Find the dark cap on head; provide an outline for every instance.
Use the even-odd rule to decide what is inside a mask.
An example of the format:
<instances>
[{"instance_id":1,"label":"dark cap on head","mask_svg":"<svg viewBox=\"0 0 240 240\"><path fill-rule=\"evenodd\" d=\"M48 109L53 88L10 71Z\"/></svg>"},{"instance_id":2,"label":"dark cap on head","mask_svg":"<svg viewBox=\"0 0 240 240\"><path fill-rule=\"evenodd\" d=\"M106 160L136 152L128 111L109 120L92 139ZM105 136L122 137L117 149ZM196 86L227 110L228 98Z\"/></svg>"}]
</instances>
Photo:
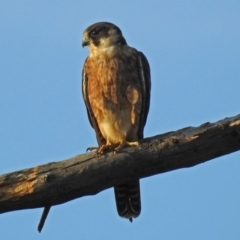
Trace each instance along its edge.
<instances>
[{"instance_id":1,"label":"dark cap on head","mask_svg":"<svg viewBox=\"0 0 240 240\"><path fill-rule=\"evenodd\" d=\"M119 39L122 44L126 44L126 42L119 27L118 27L112 23L108 22L98 22L91 25L84 31L83 36L82 47L87 46L90 42L91 39L94 44L94 45L98 46L99 43L101 38L107 38L111 36L111 34L114 34L119 36Z\"/></svg>"}]
</instances>

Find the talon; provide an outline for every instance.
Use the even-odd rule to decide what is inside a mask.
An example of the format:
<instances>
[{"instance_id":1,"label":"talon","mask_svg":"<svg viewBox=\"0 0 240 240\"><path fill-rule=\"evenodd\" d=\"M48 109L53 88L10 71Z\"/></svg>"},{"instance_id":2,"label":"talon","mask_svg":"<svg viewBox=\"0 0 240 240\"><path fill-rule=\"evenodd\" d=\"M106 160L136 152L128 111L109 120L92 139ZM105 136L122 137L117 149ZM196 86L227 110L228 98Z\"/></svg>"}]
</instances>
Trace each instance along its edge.
<instances>
[{"instance_id":1,"label":"talon","mask_svg":"<svg viewBox=\"0 0 240 240\"><path fill-rule=\"evenodd\" d=\"M97 150L100 148L98 147L88 147L86 150L86 152L90 151Z\"/></svg>"}]
</instances>

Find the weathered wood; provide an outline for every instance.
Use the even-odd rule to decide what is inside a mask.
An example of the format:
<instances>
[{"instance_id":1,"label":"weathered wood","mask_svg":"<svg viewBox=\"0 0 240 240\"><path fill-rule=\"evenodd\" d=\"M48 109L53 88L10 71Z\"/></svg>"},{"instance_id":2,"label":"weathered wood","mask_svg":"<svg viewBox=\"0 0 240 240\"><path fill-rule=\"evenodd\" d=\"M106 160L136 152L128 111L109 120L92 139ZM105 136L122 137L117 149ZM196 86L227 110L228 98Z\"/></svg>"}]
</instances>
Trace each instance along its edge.
<instances>
[{"instance_id":1,"label":"weathered wood","mask_svg":"<svg viewBox=\"0 0 240 240\"><path fill-rule=\"evenodd\" d=\"M89 153L77 156L70 159L58 162L53 162L43 165L6 174L0 175L0 213L23 209L35 208L60 204L83 196L95 194L103 190L124 182L128 179L135 178L141 178L181 168L189 167L238 150L240 149L240 115L231 118L227 118L212 124L206 123L196 128L190 127L144 139L138 147L125 148L121 152L114 154L112 151L101 156L97 156L93 153Z\"/></svg>"}]
</instances>

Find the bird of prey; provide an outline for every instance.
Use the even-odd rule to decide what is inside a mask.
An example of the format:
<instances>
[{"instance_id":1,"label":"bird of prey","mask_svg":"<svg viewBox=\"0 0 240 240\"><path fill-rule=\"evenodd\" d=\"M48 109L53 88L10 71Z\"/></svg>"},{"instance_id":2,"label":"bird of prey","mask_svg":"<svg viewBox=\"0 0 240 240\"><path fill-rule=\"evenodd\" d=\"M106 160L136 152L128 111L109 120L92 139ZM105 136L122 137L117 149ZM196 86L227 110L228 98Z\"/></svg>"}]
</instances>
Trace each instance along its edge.
<instances>
[{"instance_id":1,"label":"bird of prey","mask_svg":"<svg viewBox=\"0 0 240 240\"><path fill-rule=\"evenodd\" d=\"M89 50L89 55L86 59L83 67L82 76L82 90L89 120L92 127L94 128L99 147L93 148L89 150L97 149L97 154L103 154L107 149L111 149L116 152L120 151L125 146L137 146L139 140L143 139L143 133L149 109L151 81L150 80L150 68L147 60L143 53L127 45L127 43L118 26L108 22L98 22L88 27L83 34L82 46L88 46ZM141 209L139 178L114 187L115 196L118 213L121 217L125 217L131 221L140 215Z\"/></svg>"}]
</instances>

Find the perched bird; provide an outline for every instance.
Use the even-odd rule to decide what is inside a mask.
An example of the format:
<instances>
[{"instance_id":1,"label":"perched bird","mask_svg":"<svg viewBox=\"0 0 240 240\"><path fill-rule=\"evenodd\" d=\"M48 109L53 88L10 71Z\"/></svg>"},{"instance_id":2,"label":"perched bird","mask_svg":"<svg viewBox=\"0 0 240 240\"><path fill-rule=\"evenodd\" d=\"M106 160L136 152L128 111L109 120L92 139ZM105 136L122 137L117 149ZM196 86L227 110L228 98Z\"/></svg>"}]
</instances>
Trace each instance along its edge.
<instances>
[{"instance_id":1,"label":"perched bird","mask_svg":"<svg viewBox=\"0 0 240 240\"><path fill-rule=\"evenodd\" d=\"M82 88L83 96L91 126L94 128L99 147L91 147L90 150L96 149L97 154L102 154L105 150L110 149L116 152L120 151L123 146L137 146L139 140L143 139L143 132L149 110L151 81L150 80L150 68L147 60L143 53L127 45L126 41L122 34L121 30L114 24L107 22L98 22L88 27L83 34L82 46L88 46L90 52L84 63L82 75ZM139 215L141 211L141 205L139 179L135 179L118 186L114 187L116 202L118 213L121 217L125 217L131 221Z\"/></svg>"}]
</instances>

